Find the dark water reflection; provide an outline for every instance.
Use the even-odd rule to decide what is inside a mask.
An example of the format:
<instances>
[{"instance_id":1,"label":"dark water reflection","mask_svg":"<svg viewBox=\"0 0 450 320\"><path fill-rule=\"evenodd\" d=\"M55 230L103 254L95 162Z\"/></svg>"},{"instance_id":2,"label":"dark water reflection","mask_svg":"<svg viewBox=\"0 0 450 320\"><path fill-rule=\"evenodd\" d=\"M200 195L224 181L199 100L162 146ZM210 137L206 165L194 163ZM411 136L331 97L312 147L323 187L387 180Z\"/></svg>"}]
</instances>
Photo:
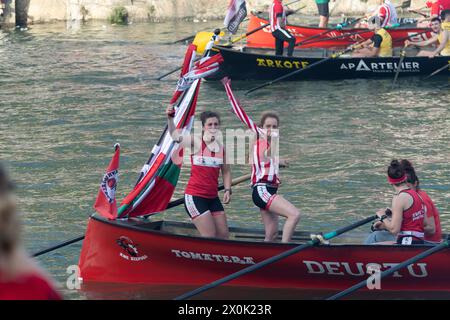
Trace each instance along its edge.
<instances>
[{"instance_id":1,"label":"dark water reflection","mask_svg":"<svg viewBox=\"0 0 450 320\"><path fill-rule=\"evenodd\" d=\"M121 180L119 184L119 199L129 191L152 146L161 132L165 121L164 110L174 88L175 78L159 82L152 79L180 64L185 49L183 45L169 46L167 42L186 36L211 24L178 23L140 24L123 27L94 24L67 27L61 24L31 27L29 31L0 31L0 159L6 162L19 187L18 192L24 223L25 245L31 253L58 242L83 234L98 188L98 182L112 154L112 146L116 141L122 145ZM450 167L449 93L447 80L400 79L398 88L393 91L389 80L361 80L285 83L267 88L249 97L244 97L244 91L256 83L236 82L233 86L249 114L256 118L265 109L276 109L281 115L281 153L290 159L290 167L282 171L282 193L302 210L301 228L328 231L373 213L374 209L387 206L393 193L386 183L384 174L386 166L392 158L408 158L416 165L423 187L435 201L441 212L443 229L449 231ZM226 207L231 225L260 227L259 216L251 201L248 185L236 186L232 203ZM241 128L240 124L229 111L229 104L221 84L203 82L197 110L213 109L220 111L227 128ZM76 244L38 259L64 287L67 278L66 267L77 263L81 244ZM188 221L183 209L179 207L155 218ZM102 293L89 293L65 290L66 297L75 299L102 298ZM189 171L184 169L175 197L181 196ZM233 166L233 176L238 176L248 172L246 165ZM121 298L120 291L112 298Z\"/></svg>"}]
</instances>

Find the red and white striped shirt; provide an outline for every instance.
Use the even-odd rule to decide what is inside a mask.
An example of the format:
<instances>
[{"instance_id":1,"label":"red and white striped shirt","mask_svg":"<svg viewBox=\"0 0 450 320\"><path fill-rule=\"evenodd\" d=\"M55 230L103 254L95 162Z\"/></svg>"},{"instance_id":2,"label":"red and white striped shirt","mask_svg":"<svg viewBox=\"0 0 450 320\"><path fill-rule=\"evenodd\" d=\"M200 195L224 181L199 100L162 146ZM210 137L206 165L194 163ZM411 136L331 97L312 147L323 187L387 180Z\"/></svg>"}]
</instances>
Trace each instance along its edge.
<instances>
[{"instance_id":1,"label":"red and white striped shirt","mask_svg":"<svg viewBox=\"0 0 450 320\"><path fill-rule=\"evenodd\" d=\"M274 0L272 6L270 7L269 14L270 28L271 32L281 29L285 27L287 23L286 15L286 11L284 7L280 1L278 0Z\"/></svg>"},{"instance_id":2,"label":"red and white striped shirt","mask_svg":"<svg viewBox=\"0 0 450 320\"><path fill-rule=\"evenodd\" d=\"M392 25L397 23L398 19L395 7L392 4L389 0L387 0L378 8L378 12L377 14L380 19L381 25L381 27L384 27Z\"/></svg>"},{"instance_id":3,"label":"red and white striped shirt","mask_svg":"<svg viewBox=\"0 0 450 320\"><path fill-rule=\"evenodd\" d=\"M266 151L272 146L267 139L265 130L258 127L248 116L234 95L231 88L230 83L231 82L229 78L224 78L222 81L234 112L237 117L250 129L256 134L256 140L253 146L252 155L253 162L252 165L252 185L259 183L265 183L273 186L277 186L280 184L279 175L279 162L277 156L271 157L266 155Z\"/></svg>"}]
</instances>

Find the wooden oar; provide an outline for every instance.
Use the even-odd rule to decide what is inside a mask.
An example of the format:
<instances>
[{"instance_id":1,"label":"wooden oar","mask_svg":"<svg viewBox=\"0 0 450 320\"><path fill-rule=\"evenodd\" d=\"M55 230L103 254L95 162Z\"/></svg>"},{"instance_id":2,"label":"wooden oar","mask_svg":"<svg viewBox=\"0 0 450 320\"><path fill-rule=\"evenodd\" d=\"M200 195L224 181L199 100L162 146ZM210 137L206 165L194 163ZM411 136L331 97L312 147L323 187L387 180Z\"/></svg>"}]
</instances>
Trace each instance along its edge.
<instances>
[{"instance_id":1,"label":"wooden oar","mask_svg":"<svg viewBox=\"0 0 450 320\"><path fill-rule=\"evenodd\" d=\"M422 80L426 80L430 78L439 73L447 68L450 68L450 63L447 63L447 64L441 67L433 72L429 75L423 78Z\"/></svg>"},{"instance_id":2,"label":"wooden oar","mask_svg":"<svg viewBox=\"0 0 450 320\"><path fill-rule=\"evenodd\" d=\"M312 41L305 41L307 40L302 41L302 43L303 45L308 44L322 42L326 41L335 40L352 36L364 33L370 32L372 31L368 29L364 29L356 32L344 34L337 36L329 38L325 38L319 39Z\"/></svg>"},{"instance_id":3,"label":"wooden oar","mask_svg":"<svg viewBox=\"0 0 450 320\"><path fill-rule=\"evenodd\" d=\"M361 34L363 33L372 32L370 29L364 28L360 30L352 33L343 34L341 35L329 38L325 38L312 41L306 39L301 42L301 44L309 44L313 43L322 42L326 41L335 40L348 37L355 35ZM393 29L399 26L399 24L398 24L384 28L388 30L390 29Z\"/></svg>"},{"instance_id":4,"label":"wooden oar","mask_svg":"<svg viewBox=\"0 0 450 320\"><path fill-rule=\"evenodd\" d=\"M407 11L410 12L415 13L424 17L426 18L430 17L428 15L422 12L415 10L411 9Z\"/></svg>"},{"instance_id":5,"label":"wooden oar","mask_svg":"<svg viewBox=\"0 0 450 320\"><path fill-rule=\"evenodd\" d=\"M46 249L37 252L33 254L32 253L32 257L36 257L55 250L66 246L82 240L86 237L84 235L73 239L67 240L63 242ZM251 174L247 174L234 179L233 178L231 185L234 186L243 182L250 179L251 178ZM169 209L175 207L184 203L184 197L170 202L168 205L166 209ZM218 187L218 191L220 191L224 189L224 185L223 184Z\"/></svg>"},{"instance_id":6,"label":"wooden oar","mask_svg":"<svg viewBox=\"0 0 450 320\"><path fill-rule=\"evenodd\" d=\"M174 41L172 44L176 44L182 42L190 41L194 39L198 32L194 35L193 35L186 37L185 38ZM298 2L302 0L296 0L289 3L285 4L285 6L288 6ZM250 18L246 17L242 22L246 21ZM220 30L225 29L225 27L221 27Z\"/></svg>"},{"instance_id":7,"label":"wooden oar","mask_svg":"<svg viewBox=\"0 0 450 320\"><path fill-rule=\"evenodd\" d=\"M320 60L305 67L306 68L299 69L282 76L258 86L251 89L246 92L245 95L249 95L248 94L260 89L271 85L275 83L290 77L301 72L303 72L321 64L322 64L332 59L338 58L338 57L355 49L356 45L361 43L362 42L355 44L340 52L335 53L329 57Z\"/></svg>"},{"instance_id":8,"label":"wooden oar","mask_svg":"<svg viewBox=\"0 0 450 320\"><path fill-rule=\"evenodd\" d=\"M448 239L439 244L434 247L419 254L391 268L380 273L380 279L384 278L394 273L399 270L417 262L420 260L425 258L445 248L449 247ZM352 293L365 286L367 286L367 280L364 280L351 287L328 298L325 300L336 300L346 296L351 293Z\"/></svg>"},{"instance_id":9,"label":"wooden oar","mask_svg":"<svg viewBox=\"0 0 450 320\"><path fill-rule=\"evenodd\" d=\"M156 78L155 80L160 80L176 72L177 71L178 71L183 67L181 66L179 67L177 67L177 68L170 71ZM194 63L200 60L203 57L199 57L193 60Z\"/></svg>"},{"instance_id":10,"label":"wooden oar","mask_svg":"<svg viewBox=\"0 0 450 320\"><path fill-rule=\"evenodd\" d=\"M407 45L406 46L405 44L400 53L400 57L396 71L392 85L392 87L393 89L395 85L400 71L402 67L401 66L406 55L406 51Z\"/></svg>"},{"instance_id":11,"label":"wooden oar","mask_svg":"<svg viewBox=\"0 0 450 320\"><path fill-rule=\"evenodd\" d=\"M282 253L257 263L225 277L177 297L173 300L184 300L192 297L213 288L235 279L239 277L249 273L260 269L268 265L276 262L299 252L319 244L322 242L318 238L314 238L314 239L302 244L295 247ZM337 236L361 226L370 222L378 218L376 215L375 216L371 216L345 227L341 228L329 233L323 235L323 240L329 240Z\"/></svg>"},{"instance_id":12,"label":"wooden oar","mask_svg":"<svg viewBox=\"0 0 450 320\"><path fill-rule=\"evenodd\" d=\"M230 46L235 43L261 30L270 25L270 23L267 23L248 32L238 37L223 45L224 46ZM170 71L162 75L155 79L156 80L160 80L177 71L181 69L181 67L177 67L177 68ZM293 14L306 7L305 5L292 12L291 12L287 15L289 15ZM194 63L195 62L201 59L202 58L194 59Z\"/></svg>"},{"instance_id":13,"label":"wooden oar","mask_svg":"<svg viewBox=\"0 0 450 320\"><path fill-rule=\"evenodd\" d=\"M430 32L431 30L430 28L426 28L426 30L412 34L405 37L401 38L395 41L397 42L401 42L407 40L412 37L414 37L421 34Z\"/></svg>"},{"instance_id":14,"label":"wooden oar","mask_svg":"<svg viewBox=\"0 0 450 320\"><path fill-rule=\"evenodd\" d=\"M334 31L339 30L348 25L350 24L348 23L342 23L344 24L339 24L337 27L328 29L320 33L309 37L296 43L295 46L300 46L307 42L316 38L318 38L332 31ZM331 38L327 38L328 41ZM353 24L353 21L352 22Z\"/></svg>"}]
</instances>

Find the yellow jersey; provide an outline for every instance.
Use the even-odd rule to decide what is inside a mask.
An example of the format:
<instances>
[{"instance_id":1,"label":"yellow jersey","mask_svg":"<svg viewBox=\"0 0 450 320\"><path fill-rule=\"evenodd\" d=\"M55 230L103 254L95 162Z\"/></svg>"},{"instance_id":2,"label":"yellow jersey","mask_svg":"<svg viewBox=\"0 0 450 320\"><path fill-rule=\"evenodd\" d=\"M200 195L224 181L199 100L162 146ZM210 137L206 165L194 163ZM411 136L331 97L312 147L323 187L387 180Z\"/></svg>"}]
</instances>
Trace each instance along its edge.
<instances>
[{"instance_id":1,"label":"yellow jersey","mask_svg":"<svg viewBox=\"0 0 450 320\"><path fill-rule=\"evenodd\" d=\"M376 32L376 34L381 36L382 37L382 41L380 47L379 57L392 57L393 52L392 45L392 39L391 35L384 29L382 28Z\"/></svg>"},{"instance_id":2,"label":"yellow jersey","mask_svg":"<svg viewBox=\"0 0 450 320\"><path fill-rule=\"evenodd\" d=\"M446 30L449 34L450 32L450 22L443 22L441 25L441 27L443 31L440 32L438 36L438 40L440 44L442 43L444 35L444 30ZM450 39L448 39L448 40L445 47L441 52L440 54L443 56L450 56Z\"/></svg>"}]
</instances>

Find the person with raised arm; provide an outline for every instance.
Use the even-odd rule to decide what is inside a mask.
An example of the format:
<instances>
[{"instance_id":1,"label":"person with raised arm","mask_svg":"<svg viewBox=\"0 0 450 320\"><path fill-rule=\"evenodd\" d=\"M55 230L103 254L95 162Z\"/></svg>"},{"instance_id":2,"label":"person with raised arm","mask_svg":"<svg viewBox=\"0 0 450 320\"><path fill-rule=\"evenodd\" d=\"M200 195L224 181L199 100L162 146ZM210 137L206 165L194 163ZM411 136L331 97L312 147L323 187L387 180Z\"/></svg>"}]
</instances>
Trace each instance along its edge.
<instances>
[{"instance_id":1,"label":"person with raised arm","mask_svg":"<svg viewBox=\"0 0 450 320\"><path fill-rule=\"evenodd\" d=\"M223 203L228 204L231 199L231 170L229 165L226 160L225 151L221 137L220 126L220 117L218 113L210 111L201 112L200 118L202 123L202 133L200 139L189 134L181 135L176 129L173 119L175 112L173 105L169 105L166 111L168 120L168 129L173 139L182 146L189 146L195 151L191 155L191 174L185 192L185 209L201 236L225 239L229 238L229 231L224 208L218 196L218 181L220 172L222 172L224 187Z\"/></svg>"},{"instance_id":2,"label":"person with raised arm","mask_svg":"<svg viewBox=\"0 0 450 320\"><path fill-rule=\"evenodd\" d=\"M230 101L233 111L240 121L244 123L254 133L255 137L249 152L252 166L252 199L255 205L260 208L261 215L265 228L265 241L273 241L277 238L278 232L278 220L279 216L285 217L286 219L283 229L282 238L282 242L286 243L291 241L292 236L300 219L300 211L290 202L277 192L280 184L279 173L279 165L287 165L287 162L279 159L277 152L278 150L277 146L279 127L279 117L274 111L267 111L262 114L259 125L256 125L241 106L231 90L230 79L226 78L221 80L225 87L227 95Z\"/></svg>"}]
</instances>

